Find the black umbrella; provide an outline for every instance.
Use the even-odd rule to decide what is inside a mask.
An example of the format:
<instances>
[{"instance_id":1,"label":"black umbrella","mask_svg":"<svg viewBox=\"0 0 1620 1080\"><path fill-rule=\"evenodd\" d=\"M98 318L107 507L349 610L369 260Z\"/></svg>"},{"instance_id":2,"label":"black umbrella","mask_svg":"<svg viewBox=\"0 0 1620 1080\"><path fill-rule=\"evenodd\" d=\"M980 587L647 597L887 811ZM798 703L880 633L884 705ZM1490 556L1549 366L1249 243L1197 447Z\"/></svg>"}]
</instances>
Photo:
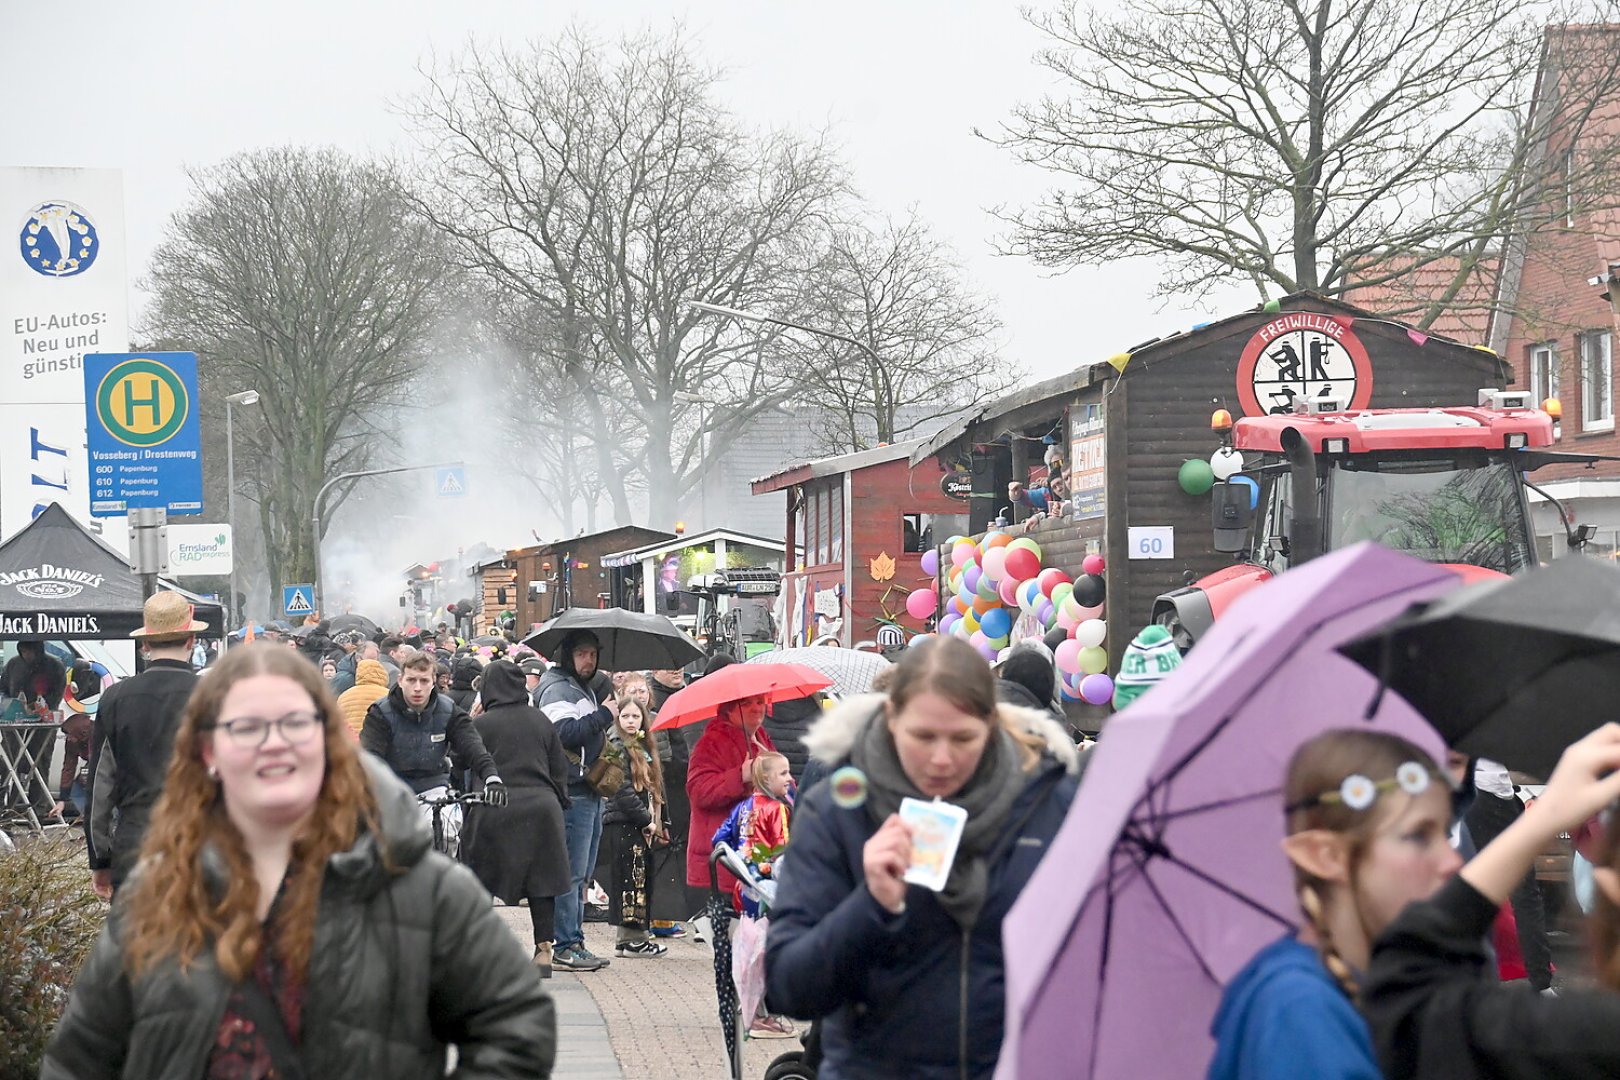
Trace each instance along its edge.
<instances>
[{"instance_id":1,"label":"black umbrella","mask_svg":"<svg viewBox=\"0 0 1620 1080\"><path fill-rule=\"evenodd\" d=\"M572 631L588 629L596 635L600 644L599 665L603 670L618 671L680 668L704 656L702 648L664 616L619 609L570 608L544 624L522 642L544 656L551 657L565 636Z\"/></svg>"},{"instance_id":2,"label":"black umbrella","mask_svg":"<svg viewBox=\"0 0 1620 1080\"><path fill-rule=\"evenodd\" d=\"M510 644L507 638L497 635L483 635L470 639L469 645L485 647Z\"/></svg>"},{"instance_id":3,"label":"black umbrella","mask_svg":"<svg viewBox=\"0 0 1620 1080\"><path fill-rule=\"evenodd\" d=\"M333 617L330 622L330 630L334 633L341 631L357 630L369 638L377 634L380 629L376 623L365 616L357 614L347 613Z\"/></svg>"},{"instance_id":4,"label":"black umbrella","mask_svg":"<svg viewBox=\"0 0 1620 1080\"><path fill-rule=\"evenodd\" d=\"M318 629L318 627L309 625L303 625L293 629L290 633L290 636L297 640L302 641L307 638Z\"/></svg>"},{"instance_id":5,"label":"black umbrella","mask_svg":"<svg viewBox=\"0 0 1620 1080\"><path fill-rule=\"evenodd\" d=\"M1620 568L1596 558L1569 556L1516 576L1468 585L1397 619L1378 632L1348 644L1341 649L1417 708L1456 750L1493 759L1534 776L1547 777L1564 749L1609 719L1605 704L1620 695Z\"/></svg>"}]
</instances>

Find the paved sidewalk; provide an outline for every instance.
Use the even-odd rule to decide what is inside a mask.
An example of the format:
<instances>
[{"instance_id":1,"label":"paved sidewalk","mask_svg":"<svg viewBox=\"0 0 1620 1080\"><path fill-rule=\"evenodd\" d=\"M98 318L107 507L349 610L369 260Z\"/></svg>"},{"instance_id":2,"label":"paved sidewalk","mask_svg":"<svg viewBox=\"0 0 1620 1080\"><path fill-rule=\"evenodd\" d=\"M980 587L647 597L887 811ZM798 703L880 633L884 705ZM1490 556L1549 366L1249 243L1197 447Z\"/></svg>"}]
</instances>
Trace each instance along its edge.
<instances>
[{"instance_id":1,"label":"paved sidewalk","mask_svg":"<svg viewBox=\"0 0 1620 1080\"><path fill-rule=\"evenodd\" d=\"M547 985L557 997L560 1021L558 1080L604 1080L618 1077L678 1080L720 1080L730 1074L718 1013L711 950L688 939L667 942L670 951L658 960L613 956L613 930L603 923L586 924L587 945L596 954L613 958L611 966L598 972L576 974L558 970ZM797 1039L745 1041L743 1076L748 1080L759 1080L778 1054L801 1048ZM524 944L532 950L532 936L526 908L496 908Z\"/></svg>"}]
</instances>

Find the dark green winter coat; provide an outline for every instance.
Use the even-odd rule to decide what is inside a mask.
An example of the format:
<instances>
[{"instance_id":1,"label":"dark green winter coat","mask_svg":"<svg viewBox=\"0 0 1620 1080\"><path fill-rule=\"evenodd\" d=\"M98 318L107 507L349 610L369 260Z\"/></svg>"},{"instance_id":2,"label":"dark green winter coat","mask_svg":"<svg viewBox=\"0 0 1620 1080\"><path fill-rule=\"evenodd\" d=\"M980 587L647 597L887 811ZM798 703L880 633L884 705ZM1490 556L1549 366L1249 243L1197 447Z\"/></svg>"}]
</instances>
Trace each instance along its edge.
<instances>
[{"instance_id":1,"label":"dark green winter coat","mask_svg":"<svg viewBox=\"0 0 1620 1080\"><path fill-rule=\"evenodd\" d=\"M556 1011L525 951L491 908L491 899L468 870L431 850L431 835L409 790L379 759L362 755L379 804L384 842L396 872L385 869L375 834L363 834L351 849L328 860L303 1008L300 1054L307 1076L436 1080L446 1075L446 1045L457 1046L456 1078L549 1077L556 1051ZM156 966L132 982L124 968L120 930L126 910L118 903L73 988L66 1011L47 1049L40 1080L128 1077L133 1080L196 1080L203 1072L231 987L207 950L183 974L174 963Z\"/></svg>"}]
</instances>

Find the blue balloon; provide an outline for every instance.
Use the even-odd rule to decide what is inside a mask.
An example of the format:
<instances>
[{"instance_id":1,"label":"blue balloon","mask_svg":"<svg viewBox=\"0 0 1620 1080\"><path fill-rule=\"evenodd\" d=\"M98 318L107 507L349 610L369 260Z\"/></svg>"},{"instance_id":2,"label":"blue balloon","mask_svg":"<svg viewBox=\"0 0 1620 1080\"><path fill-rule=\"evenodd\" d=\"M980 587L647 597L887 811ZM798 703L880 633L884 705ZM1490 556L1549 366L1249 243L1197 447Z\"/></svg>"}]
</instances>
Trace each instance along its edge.
<instances>
[{"instance_id":1,"label":"blue balloon","mask_svg":"<svg viewBox=\"0 0 1620 1080\"><path fill-rule=\"evenodd\" d=\"M1012 620L1010 614L1003 608L997 607L988 611L980 618L980 628L984 633L987 639L998 639L1007 637L1012 627Z\"/></svg>"}]
</instances>

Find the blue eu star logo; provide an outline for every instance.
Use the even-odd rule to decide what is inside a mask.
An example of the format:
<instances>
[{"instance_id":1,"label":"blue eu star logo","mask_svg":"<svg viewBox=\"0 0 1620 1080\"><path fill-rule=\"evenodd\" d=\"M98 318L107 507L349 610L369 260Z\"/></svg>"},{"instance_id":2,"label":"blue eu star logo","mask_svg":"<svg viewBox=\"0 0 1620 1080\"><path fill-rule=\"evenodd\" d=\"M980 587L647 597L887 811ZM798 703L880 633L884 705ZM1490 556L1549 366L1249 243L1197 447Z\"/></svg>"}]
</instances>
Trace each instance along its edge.
<instances>
[{"instance_id":1,"label":"blue eu star logo","mask_svg":"<svg viewBox=\"0 0 1620 1080\"><path fill-rule=\"evenodd\" d=\"M94 263L99 252L99 240L95 227L86 211L74 204L61 201L50 201L40 204L31 211L20 232L20 251L25 262L38 273L51 277L68 277L84 272Z\"/></svg>"}]
</instances>

